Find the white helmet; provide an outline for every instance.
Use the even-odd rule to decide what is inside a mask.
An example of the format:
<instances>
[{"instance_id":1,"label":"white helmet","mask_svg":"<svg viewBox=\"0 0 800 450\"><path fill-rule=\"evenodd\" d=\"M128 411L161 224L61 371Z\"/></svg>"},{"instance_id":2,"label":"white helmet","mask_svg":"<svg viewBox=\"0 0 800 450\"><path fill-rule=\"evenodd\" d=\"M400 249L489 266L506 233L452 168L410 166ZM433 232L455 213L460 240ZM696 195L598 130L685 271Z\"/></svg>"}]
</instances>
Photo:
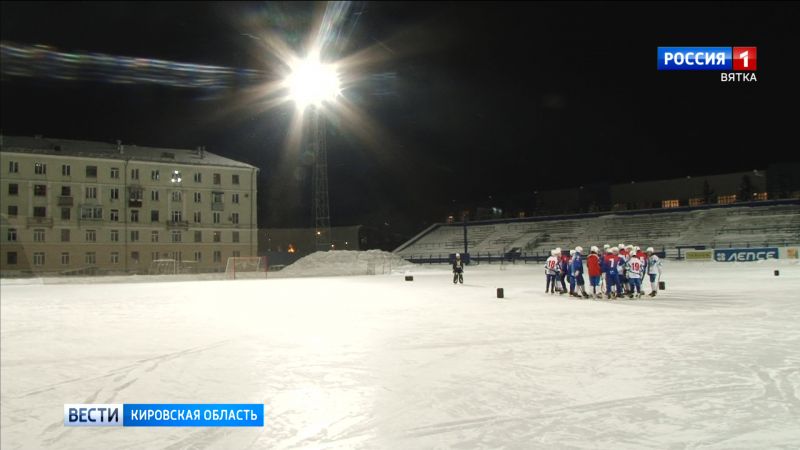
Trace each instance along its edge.
<instances>
[{"instance_id":1,"label":"white helmet","mask_svg":"<svg viewBox=\"0 0 800 450\"><path fill-rule=\"evenodd\" d=\"M554 250L551 250L551 256L555 256L559 254L558 253L556 249L552 249Z\"/></svg>"},{"instance_id":2,"label":"white helmet","mask_svg":"<svg viewBox=\"0 0 800 450\"><path fill-rule=\"evenodd\" d=\"M617 246L618 249L622 249L625 248L625 244L621 243Z\"/></svg>"},{"instance_id":3,"label":"white helmet","mask_svg":"<svg viewBox=\"0 0 800 450\"><path fill-rule=\"evenodd\" d=\"M639 252L641 250L639 246L634 246L633 250L636 252Z\"/></svg>"},{"instance_id":4,"label":"white helmet","mask_svg":"<svg viewBox=\"0 0 800 450\"><path fill-rule=\"evenodd\" d=\"M606 248L605 251L607 253L612 253L612 248L608 247L610 248Z\"/></svg>"},{"instance_id":5,"label":"white helmet","mask_svg":"<svg viewBox=\"0 0 800 450\"><path fill-rule=\"evenodd\" d=\"M456 258L460 258L460 253L456 253L455 256Z\"/></svg>"},{"instance_id":6,"label":"white helmet","mask_svg":"<svg viewBox=\"0 0 800 450\"><path fill-rule=\"evenodd\" d=\"M604 244L603 248L605 249L603 250L608 249L610 248L610 245L608 244Z\"/></svg>"},{"instance_id":7,"label":"white helmet","mask_svg":"<svg viewBox=\"0 0 800 450\"><path fill-rule=\"evenodd\" d=\"M620 250L616 247L612 247L611 250L614 253L618 253L619 251Z\"/></svg>"},{"instance_id":8,"label":"white helmet","mask_svg":"<svg viewBox=\"0 0 800 450\"><path fill-rule=\"evenodd\" d=\"M581 246L577 246L575 249L575 252L579 253L583 253L583 248Z\"/></svg>"},{"instance_id":9,"label":"white helmet","mask_svg":"<svg viewBox=\"0 0 800 450\"><path fill-rule=\"evenodd\" d=\"M597 246L591 246L590 251L593 252L597 253L599 250Z\"/></svg>"},{"instance_id":10,"label":"white helmet","mask_svg":"<svg viewBox=\"0 0 800 450\"><path fill-rule=\"evenodd\" d=\"M646 250L647 253L654 253L654 251L653 247L648 247Z\"/></svg>"},{"instance_id":11,"label":"white helmet","mask_svg":"<svg viewBox=\"0 0 800 450\"><path fill-rule=\"evenodd\" d=\"M631 246L630 244L626 246L627 251L628 250L632 250L634 248L632 244Z\"/></svg>"},{"instance_id":12,"label":"white helmet","mask_svg":"<svg viewBox=\"0 0 800 450\"><path fill-rule=\"evenodd\" d=\"M571 256L575 254L576 251L574 250L570 250L569 253Z\"/></svg>"}]
</instances>

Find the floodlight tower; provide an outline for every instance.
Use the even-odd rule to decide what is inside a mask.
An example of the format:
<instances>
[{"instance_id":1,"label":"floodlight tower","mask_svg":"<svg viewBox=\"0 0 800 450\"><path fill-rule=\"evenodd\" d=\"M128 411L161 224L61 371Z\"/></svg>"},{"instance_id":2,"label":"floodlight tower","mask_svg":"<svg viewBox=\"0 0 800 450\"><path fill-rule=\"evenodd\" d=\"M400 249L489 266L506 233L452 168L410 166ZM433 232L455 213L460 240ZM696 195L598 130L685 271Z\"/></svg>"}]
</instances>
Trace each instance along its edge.
<instances>
[{"instance_id":1,"label":"floodlight tower","mask_svg":"<svg viewBox=\"0 0 800 450\"><path fill-rule=\"evenodd\" d=\"M317 250L330 250L332 245L330 222L327 167L326 134L325 120L323 108L324 104L334 102L340 93L339 77L335 65L321 64L318 52L312 52L306 59L295 62L292 66L292 72L288 80L291 95L303 117L303 121L308 120L308 141L312 148L314 156L313 189L313 207L315 230L315 237Z\"/></svg>"}]
</instances>

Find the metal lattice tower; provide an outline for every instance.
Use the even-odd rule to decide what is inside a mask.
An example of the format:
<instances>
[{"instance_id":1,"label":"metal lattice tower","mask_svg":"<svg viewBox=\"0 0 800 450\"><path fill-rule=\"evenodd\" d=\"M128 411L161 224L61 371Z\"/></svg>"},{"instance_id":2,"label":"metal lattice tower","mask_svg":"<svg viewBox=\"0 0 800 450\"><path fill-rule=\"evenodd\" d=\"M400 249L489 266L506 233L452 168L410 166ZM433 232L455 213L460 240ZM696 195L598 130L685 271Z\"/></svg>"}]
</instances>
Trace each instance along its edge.
<instances>
[{"instance_id":1,"label":"metal lattice tower","mask_svg":"<svg viewBox=\"0 0 800 450\"><path fill-rule=\"evenodd\" d=\"M310 136L314 154L314 164L313 183L314 187L313 208L315 220L316 244L317 250L326 251L331 249L331 238L327 167L326 132L324 117L318 107L311 107L308 112L310 113Z\"/></svg>"}]
</instances>

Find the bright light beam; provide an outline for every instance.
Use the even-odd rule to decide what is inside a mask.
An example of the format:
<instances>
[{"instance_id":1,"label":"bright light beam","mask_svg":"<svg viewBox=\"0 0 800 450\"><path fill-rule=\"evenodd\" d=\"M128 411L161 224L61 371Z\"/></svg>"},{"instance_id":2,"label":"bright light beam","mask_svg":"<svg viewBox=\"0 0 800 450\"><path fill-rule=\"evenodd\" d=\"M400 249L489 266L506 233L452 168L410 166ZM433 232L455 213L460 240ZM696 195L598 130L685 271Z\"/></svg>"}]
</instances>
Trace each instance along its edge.
<instances>
[{"instance_id":1,"label":"bright light beam","mask_svg":"<svg viewBox=\"0 0 800 450\"><path fill-rule=\"evenodd\" d=\"M296 61L290 65L291 73L285 81L289 89L290 97L301 111L312 105L319 107L325 102L333 102L341 93L340 81L336 66L332 64L321 64L318 53L313 52L305 59Z\"/></svg>"}]
</instances>

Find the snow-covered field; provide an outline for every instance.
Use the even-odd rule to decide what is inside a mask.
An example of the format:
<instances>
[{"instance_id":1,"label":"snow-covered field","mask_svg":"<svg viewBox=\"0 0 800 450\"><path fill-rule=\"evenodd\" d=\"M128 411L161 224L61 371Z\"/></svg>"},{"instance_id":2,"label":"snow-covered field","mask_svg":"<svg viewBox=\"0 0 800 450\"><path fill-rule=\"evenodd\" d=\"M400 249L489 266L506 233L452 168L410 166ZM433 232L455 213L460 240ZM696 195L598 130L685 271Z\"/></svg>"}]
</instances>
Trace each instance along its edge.
<instances>
[{"instance_id":1,"label":"snow-covered field","mask_svg":"<svg viewBox=\"0 0 800 450\"><path fill-rule=\"evenodd\" d=\"M403 273L389 275L226 281L134 282L55 284L3 281L0 285L0 443L3 448L381 448L404 449L439 448L797 448L800 438L800 265L786 261L739 264L665 262L667 290L648 300L592 301L546 296L540 265L467 267L464 285L454 286L446 267L417 268L413 282L404 282ZM264 428L64 428L62 415L64 403L265 403L266 421ZM504 287L506 299L496 299L496 287Z\"/></svg>"}]
</instances>

